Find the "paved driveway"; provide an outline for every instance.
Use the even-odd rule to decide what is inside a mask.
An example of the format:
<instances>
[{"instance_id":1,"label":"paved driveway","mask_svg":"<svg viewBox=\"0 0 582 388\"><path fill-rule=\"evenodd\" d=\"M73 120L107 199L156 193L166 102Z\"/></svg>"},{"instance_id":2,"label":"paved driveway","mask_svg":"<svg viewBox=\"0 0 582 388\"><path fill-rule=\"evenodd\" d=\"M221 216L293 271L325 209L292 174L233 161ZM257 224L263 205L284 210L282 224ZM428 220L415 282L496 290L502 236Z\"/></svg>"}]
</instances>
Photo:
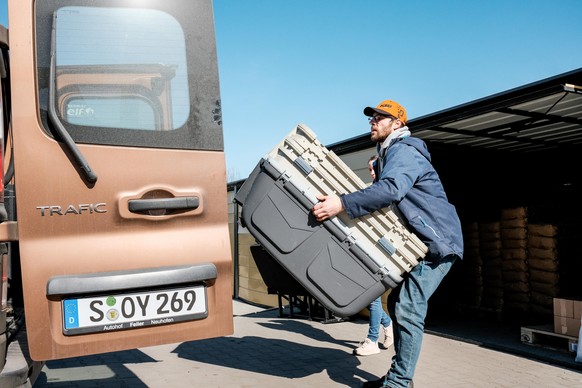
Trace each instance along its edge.
<instances>
[{"instance_id":1,"label":"paved driveway","mask_svg":"<svg viewBox=\"0 0 582 388\"><path fill-rule=\"evenodd\" d=\"M234 300L235 324L234 336L147 348L72 359L47 362L34 387L152 387L156 388L189 387L359 387L363 381L386 373L393 352L391 348L373 356L355 357L350 352L367 333L367 321L361 320L327 324L309 320L280 318L276 309L265 310ZM582 387L582 373L577 371L485 348L479 345L426 334L415 380L415 388L467 387Z\"/></svg>"}]
</instances>

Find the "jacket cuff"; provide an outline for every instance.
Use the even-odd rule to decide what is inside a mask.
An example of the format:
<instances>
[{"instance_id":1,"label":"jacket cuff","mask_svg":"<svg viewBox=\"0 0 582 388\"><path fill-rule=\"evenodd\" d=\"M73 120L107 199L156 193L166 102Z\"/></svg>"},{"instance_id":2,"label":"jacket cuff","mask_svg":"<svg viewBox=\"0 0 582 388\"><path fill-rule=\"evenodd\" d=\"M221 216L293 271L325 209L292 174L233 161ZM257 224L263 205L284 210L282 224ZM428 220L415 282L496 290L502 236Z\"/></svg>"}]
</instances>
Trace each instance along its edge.
<instances>
[{"instance_id":1,"label":"jacket cuff","mask_svg":"<svg viewBox=\"0 0 582 388\"><path fill-rule=\"evenodd\" d=\"M349 206L348 205L347 196L349 195L345 194L341 194L340 197L341 202L345 213L347 214L350 219L353 219L354 217Z\"/></svg>"}]
</instances>

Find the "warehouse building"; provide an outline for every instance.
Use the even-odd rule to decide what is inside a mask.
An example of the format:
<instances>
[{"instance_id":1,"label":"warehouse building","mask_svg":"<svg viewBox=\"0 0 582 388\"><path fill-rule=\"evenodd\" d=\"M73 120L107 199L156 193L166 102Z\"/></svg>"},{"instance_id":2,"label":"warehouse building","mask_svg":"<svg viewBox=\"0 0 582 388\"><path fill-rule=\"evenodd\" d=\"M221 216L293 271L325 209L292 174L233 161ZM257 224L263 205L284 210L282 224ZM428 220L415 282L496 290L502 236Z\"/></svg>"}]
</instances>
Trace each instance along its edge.
<instances>
[{"instance_id":1,"label":"warehouse building","mask_svg":"<svg viewBox=\"0 0 582 388\"><path fill-rule=\"evenodd\" d=\"M582 231L581 214L582 174L578 153L582 154L582 68L573 71L414 119L408 123L413 135L425 140L432 155L433 163L440 175L450 200L456 206L463 224L465 244L465 259L456 265L431 302L429 321L440 322L446 317L450 321L470 317L531 327L547 325L551 331L559 324L564 337L576 337L581 319L557 322L554 309L555 298L582 299L582 246L579 242ZM230 215L233 250L235 296L261 305L276 306L282 302L280 296L265 283L249 250L255 239L238 223L238 207L231 201ZM366 163L375 150L367 132L359 136L326 146L334 152L365 182L370 181ZM229 183L229 196L231 200L244 181ZM536 336L526 330L525 335Z\"/></svg>"}]
</instances>

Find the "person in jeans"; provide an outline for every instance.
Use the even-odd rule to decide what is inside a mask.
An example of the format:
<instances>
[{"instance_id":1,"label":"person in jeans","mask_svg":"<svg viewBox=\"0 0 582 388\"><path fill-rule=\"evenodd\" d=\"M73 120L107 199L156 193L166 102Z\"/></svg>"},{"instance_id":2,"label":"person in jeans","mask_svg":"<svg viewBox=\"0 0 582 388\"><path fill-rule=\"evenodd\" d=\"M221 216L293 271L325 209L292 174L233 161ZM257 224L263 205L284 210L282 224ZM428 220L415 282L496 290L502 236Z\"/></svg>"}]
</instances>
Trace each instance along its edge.
<instances>
[{"instance_id":1,"label":"person in jeans","mask_svg":"<svg viewBox=\"0 0 582 388\"><path fill-rule=\"evenodd\" d=\"M403 281L388 296L388 307L394 331L394 354L391 365L386 375L378 379L364 383L363 387L412 387L414 375L421 348L429 299L457 259L462 259L463 243L460 221L454 206L449 203L440 179L431 162L431 158L425 143L420 139L413 137L407 126L406 110L397 102L386 100L374 107L366 107L363 112L369 119L371 127L371 140L377 143L378 159L376 166L377 181L365 188L339 197L322 195L318 197L319 202L311 209L318 222L332 217L343 211L351 218L356 218L394 204L409 227L428 246L428 253L419 264L403 277Z\"/></svg>"},{"instance_id":2,"label":"person in jeans","mask_svg":"<svg viewBox=\"0 0 582 388\"><path fill-rule=\"evenodd\" d=\"M369 328L367 336L365 340L361 342L358 348L354 349L353 354L360 356L366 356L380 353L378 342L380 334L380 326L382 326L382 331L384 335L384 339L382 343L383 347L387 349L393 344L393 331L390 318L383 309L381 298L380 296L368 305L368 309L370 313L369 322ZM375 163L377 159L377 155L374 155L369 159L368 168L374 182L376 179L375 168Z\"/></svg>"},{"instance_id":3,"label":"person in jeans","mask_svg":"<svg viewBox=\"0 0 582 388\"><path fill-rule=\"evenodd\" d=\"M384 337L382 344L385 349L389 347L394 343L392 323L390 318L383 309L381 298L380 296L368 305L370 313L370 320L367 338L362 342L358 348L354 349L353 354L360 356L366 356L380 353L378 342L380 334L380 326L382 326L382 330Z\"/></svg>"}]
</instances>

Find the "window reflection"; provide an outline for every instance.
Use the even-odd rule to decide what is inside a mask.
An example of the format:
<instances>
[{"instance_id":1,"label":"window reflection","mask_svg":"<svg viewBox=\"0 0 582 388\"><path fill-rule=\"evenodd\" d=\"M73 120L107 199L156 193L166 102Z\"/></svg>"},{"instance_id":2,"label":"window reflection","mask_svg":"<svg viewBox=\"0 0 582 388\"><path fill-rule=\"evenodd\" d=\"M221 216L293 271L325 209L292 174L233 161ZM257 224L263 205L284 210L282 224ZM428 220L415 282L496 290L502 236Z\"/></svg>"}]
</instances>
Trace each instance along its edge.
<instances>
[{"instance_id":1,"label":"window reflection","mask_svg":"<svg viewBox=\"0 0 582 388\"><path fill-rule=\"evenodd\" d=\"M183 126L189 114L189 102L184 34L180 25L173 17L159 10L140 9L81 7L63 7L57 11L55 24L56 28L56 51L57 107L64 121L81 126L150 130L171 130Z\"/></svg>"}]
</instances>

